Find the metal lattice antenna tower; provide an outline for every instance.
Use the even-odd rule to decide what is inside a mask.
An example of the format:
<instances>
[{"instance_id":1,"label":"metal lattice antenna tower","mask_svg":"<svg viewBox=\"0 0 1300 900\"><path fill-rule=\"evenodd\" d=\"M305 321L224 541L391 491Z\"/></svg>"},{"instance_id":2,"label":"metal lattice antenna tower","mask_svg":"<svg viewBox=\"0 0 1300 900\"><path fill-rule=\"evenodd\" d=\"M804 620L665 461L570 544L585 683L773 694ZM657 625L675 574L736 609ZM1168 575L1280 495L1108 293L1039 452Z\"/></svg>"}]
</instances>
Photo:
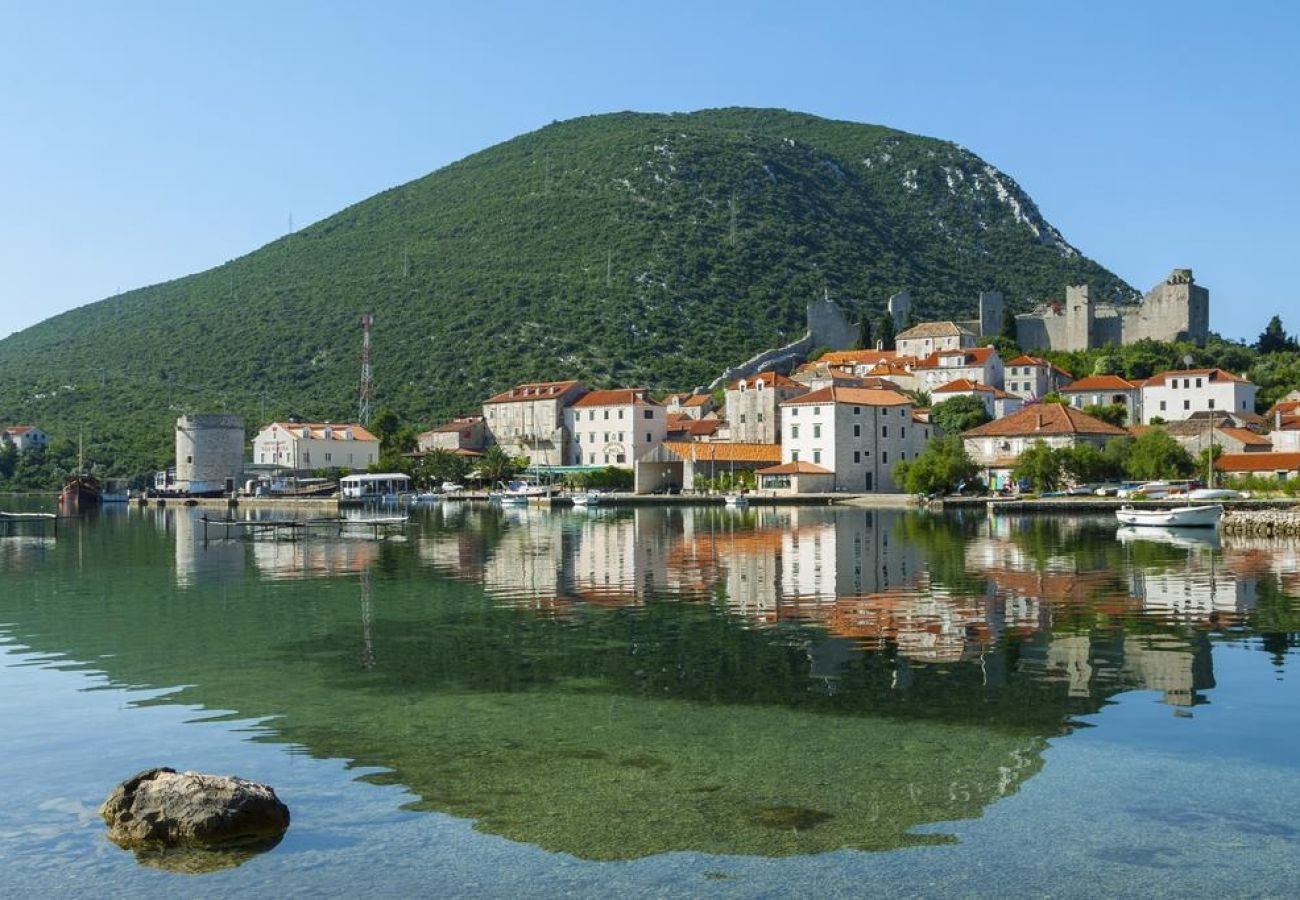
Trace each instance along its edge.
<instances>
[{"instance_id":1,"label":"metal lattice antenna tower","mask_svg":"<svg viewBox=\"0 0 1300 900\"><path fill-rule=\"evenodd\" d=\"M371 330L374 320L373 314L362 314L360 322L363 331L363 345L361 361L361 378L359 402L359 423L364 426L368 425L372 414L373 398L373 378L371 352Z\"/></svg>"}]
</instances>

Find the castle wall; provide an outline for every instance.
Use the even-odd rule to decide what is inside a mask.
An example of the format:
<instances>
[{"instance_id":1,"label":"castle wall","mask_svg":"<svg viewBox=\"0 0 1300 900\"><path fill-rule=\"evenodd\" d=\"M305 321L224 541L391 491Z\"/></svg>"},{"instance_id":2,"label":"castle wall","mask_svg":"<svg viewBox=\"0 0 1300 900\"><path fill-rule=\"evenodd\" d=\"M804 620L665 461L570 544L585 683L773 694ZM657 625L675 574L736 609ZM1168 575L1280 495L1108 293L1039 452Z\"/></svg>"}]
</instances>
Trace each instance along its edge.
<instances>
[{"instance_id":1,"label":"castle wall","mask_svg":"<svg viewBox=\"0 0 1300 900\"><path fill-rule=\"evenodd\" d=\"M980 325L976 333L982 337L991 337L996 336L1000 333L1004 311L1004 298L1001 292L980 292L978 304Z\"/></svg>"},{"instance_id":2,"label":"castle wall","mask_svg":"<svg viewBox=\"0 0 1300 900\"><path fill-rule=\"evenodd\" d=\"M911 309L911 296L910 291L905 290L891 296L888 301L887 308L893 320L895 332L902 332L908 325Z\"/></svg>"}]
</instances>

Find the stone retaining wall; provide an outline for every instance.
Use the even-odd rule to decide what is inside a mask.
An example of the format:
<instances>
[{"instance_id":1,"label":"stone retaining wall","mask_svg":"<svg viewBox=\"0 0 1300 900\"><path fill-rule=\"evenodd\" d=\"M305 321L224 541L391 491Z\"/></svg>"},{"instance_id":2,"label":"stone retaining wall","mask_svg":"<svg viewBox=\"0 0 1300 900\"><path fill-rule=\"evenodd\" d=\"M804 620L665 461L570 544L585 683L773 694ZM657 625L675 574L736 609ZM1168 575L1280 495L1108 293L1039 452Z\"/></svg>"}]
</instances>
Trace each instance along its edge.
<instances>
[{"instance_id":1,"label":"stone retaining wall","mask_svg":"<svg viewBox=\"0 0 1300 900\"><path fill-rule=\"evenodd\" d=\"M1225 510L1221 529L1228 534L1258 536L1300 536L1300 510L1245 510Z\"/></svg>"}]
</instances>

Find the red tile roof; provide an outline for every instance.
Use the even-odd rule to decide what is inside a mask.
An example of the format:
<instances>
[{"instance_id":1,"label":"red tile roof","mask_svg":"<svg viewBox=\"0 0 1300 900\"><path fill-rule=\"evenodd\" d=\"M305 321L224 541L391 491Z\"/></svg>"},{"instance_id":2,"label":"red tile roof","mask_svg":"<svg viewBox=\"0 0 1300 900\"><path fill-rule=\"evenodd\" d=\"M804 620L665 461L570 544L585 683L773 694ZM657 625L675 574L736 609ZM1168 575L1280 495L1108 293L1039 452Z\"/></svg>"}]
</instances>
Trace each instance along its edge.
<instances>
[{"instance_id":1,"label":"red tile roof","mask_svg":"<svg viewBox=\"0 0 1300 900\"><path fill-rule=\"evenodd\" d=\"M730 385L729 390L738 390L742 382L749 388L755 387L760 382L771 387L792 387L801 388L805 386L790 378L775 372L764 372L746 379L739 379Z\"/></svg>"},{"instance_id":2,"label":"red tile roof","mask_svg":"<svg viewBox=\"0 0 1300 900\"><path fill-rule=\"evenodd\" d=\"M928 356L914 367L918 369L928 369L953 366L942 366L940 361L944 358L961 355L963 359L961 365L968 366L983 366L996 352L996 348L990 347L981 347L958 350L936 351Z\"/></svg>"},{"instance_id":3,"label":"red tile roof","mask_svg":"<svg viewBox=\"0 0 1300 900\"><path fill-rule=\"evenodd\" d=\"M379 441L376 437L358 423L326 423L280 422L271 422L266 428L277 427L301 439L303 429L307 429L311 440L327 440L326 429L330 429L328 439L339 441L350 439L360 441Z\"/></svg>"},{"instance_id":4,"label":"red tile roof","mask_svg":"<svg viewBox=\"0 0 1300 900\"><path fill-rule=\"evenodd\" d=\"M859 350L833 351L823 354L818 361L833 365L852 365L875 364L894 360L897 356L897 351L890 350L858 349Z\"/></svg>"},{"instance_id":5,"label":"red tile roof","mask_svg":"<svg viewBox=\"0 0 1300 900\"><path fill-rule=\"evenodd\" d=\"M805 461L794 461L763 469L757 470L755 474L762 475L790 475L803 474L832 475L832 471Z\"/></svg>"},{"instance_id":6,"label":"red tile roof","mask_svg":"<svg viewBox=\"0 0 1300 900\"><path fill-rule=\"evenodd\" d=\"M1061 392L1106 391L1125 391L1138 389L1140 385L1116 375L1091 375L1075 381L1062 388Z\"/></svg>"},{"instance_id":7,"label":"red tile roof","mask_svg":"<svg viewBox=\"0 0 1300 900\"><path fill-rule=\"evenodd\" d=\"M955 380L932 390L930 394L941 393L948 393L969 392L990 393L999 399L1017 397L1007 392L979 382L964 378Z\"/></svg>"},{"instance_id":8,"label":"red tile roof","mask_svg":"<svg viewBox=\"0 0 1300 900\"><path fill-rule=\"evenodd\" d=\"M488 403L522 402L557 398L562 396L573 388L580 384L575 380L557 382L544 382L520 384L483 402Z\"/></svg>"},{"instance_id":9,"label":"red tile roof","mask_svg":"<svg viewBox=\"0 0 1300 900\"><path fill-rule=\"evenodd\" d=\"M1069 373L1047 360L1025 354L1004 363L1008 366L1034 366L1038 367L1049 368L1068 378L1074 377Z\"/></svg>"},{"instance_id":10,"label":"red tile roof","mask_svg":"<svg viewBox=\"0 0 1300 900\"><path fill-rule=\"evenodd\" d=\"M1231 427L1222 427L1217 430L1223 434L1238 441L1244 445L1249 446L1272 446L1272 442L1267 438L1243 428Z\"/></svg>"},{"instance_id":11,"label":"red tile roof","mask_svg":"<svg viewBox=\"0 0 1300 900\"><path fill-rule=\"evenodd\" d=\"M1081 434L1127 436L1129 432L1068 406L1054 403L1039 403L1025 408L1013 414L963 432L963 437L1015 437L1063 434Z\"/></svg>"},{"instance_id":12,"label":"red tile roof","mask_svg":"<svg viewBox=\"0 0 1300 900\"><path fill-rule=\"evenodd\" d=\"M640 403L658 406L649 396L648 390L644 388L620 388L607 390L594 390L587 393L571 405L576 408L581 407L624 406Z\"/></svg>"},{"instance_id":13,"label":"red tile roof","mask_svg":"<svg viewBox=\"0 0 1300 900\"><path fill-rule=\"evenodd\" d=\"M914 401L897 389L849 387L841 387L832 385L783 402L781 406L788 406L833 403L872 406L897 406L910 405Z\"/></svg>"},{"instance_id":14,"label":"red tile roof","mask_svg":"<svg viewBox=\"0 0 1300 900\"><path fill-rule=\"evenodd\" d=\"M1226 472L1267 472L1300 470L1300 452L1247 452L1223 454L1216 459L1215 464L1216 469Z\"/></svg>"}]
</instances>

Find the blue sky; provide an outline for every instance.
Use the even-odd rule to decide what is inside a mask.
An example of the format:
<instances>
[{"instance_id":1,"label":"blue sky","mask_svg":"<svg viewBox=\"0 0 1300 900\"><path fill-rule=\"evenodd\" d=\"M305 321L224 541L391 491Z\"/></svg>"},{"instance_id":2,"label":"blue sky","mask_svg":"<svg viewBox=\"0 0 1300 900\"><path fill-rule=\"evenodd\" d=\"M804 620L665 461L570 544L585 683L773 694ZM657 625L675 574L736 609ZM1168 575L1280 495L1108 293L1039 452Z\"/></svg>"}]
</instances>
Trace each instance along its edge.
<instances>
[{"instance_id":1,"label":"blue sky","mask_svg":"<svg viewBox=\"0 0 1300 900\"><path fill-rule=\"evenodd\" d=\"M1300 297L1288 269L1300 237L1297 150L1300 138L1300 5L1277 2L899 3L749 2L319 3L0 2L0 336L104 296L218 265L299 226L484 147L556 120L613 110L676 111L735 105L782 107L938 136L965 145L1016 178L1069 241L1140 288L1149 288L1175 266L1189 266L1211 291L1212 327L1229 336L1254 338L1274 312L1300 332Z\"/></svg>"}]
</instances>

